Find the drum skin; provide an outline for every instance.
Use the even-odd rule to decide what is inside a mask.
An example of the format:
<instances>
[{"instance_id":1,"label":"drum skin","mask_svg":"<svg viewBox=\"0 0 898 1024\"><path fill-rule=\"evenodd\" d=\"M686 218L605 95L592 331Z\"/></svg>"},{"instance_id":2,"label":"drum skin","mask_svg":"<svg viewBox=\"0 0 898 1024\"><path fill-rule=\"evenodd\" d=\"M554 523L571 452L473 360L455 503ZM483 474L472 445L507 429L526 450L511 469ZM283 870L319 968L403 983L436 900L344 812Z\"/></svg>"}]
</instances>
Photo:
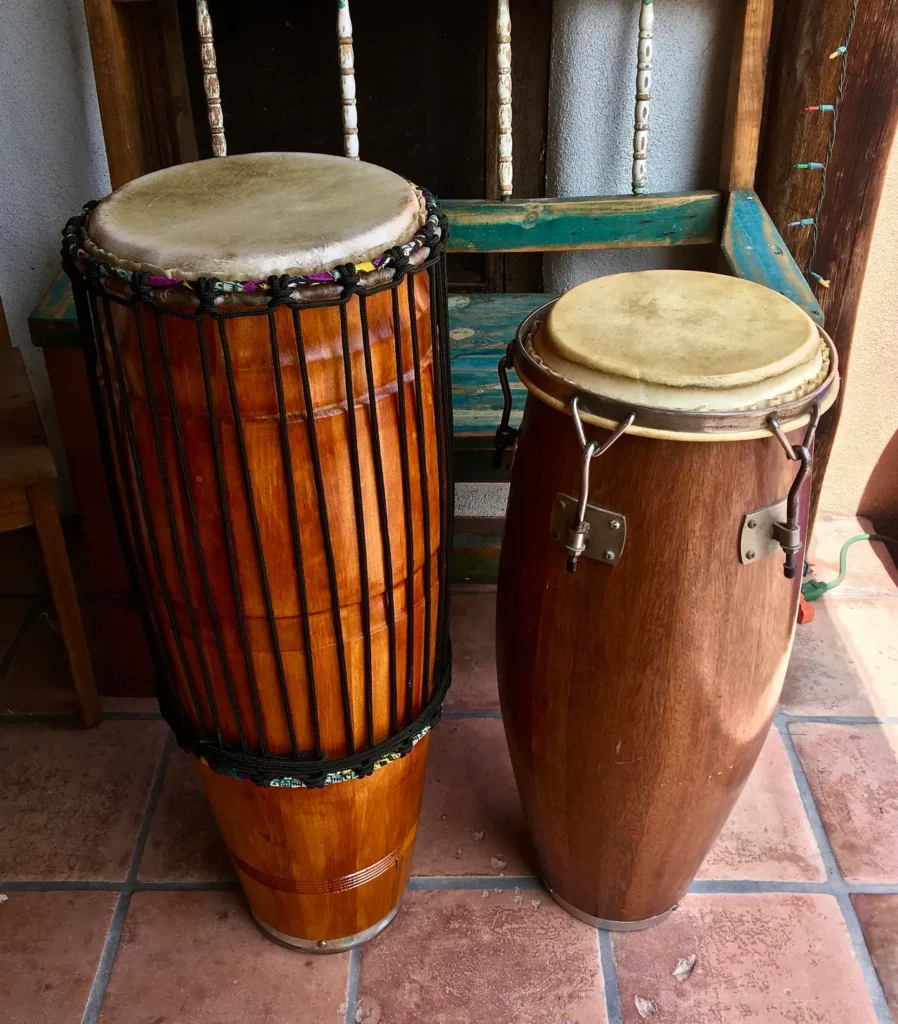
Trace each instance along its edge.
<instances>
[{"instance_id":1,"label":"drum skin","mask_svg":"<svg viewBox=\"0 0 898 1024\"><path fill-rule=\"evenodd\" d=\"M625 437L592 463L589 502L626 516L626 544L615 567L581 557L577 573L567 573L564 546L549 535L554 501L558 494L578 495L582 452L570 417L529 396L515 456L498 584L497 653L501 706L517 784L546 883L570 908L613 927L644 925L671 910L684 895L734 805L762 747L776 709L793 639L800 580L785 580L781 553L744 565L738 560L742 515L785 498L797 471L776 439L700 443ZM587 439L602 440L608 433L586 425Z\"/></svg>"},{"instance_id":2,"label":"drum skin","mask_svg":"<svg viewBox=\"0 0 898 1024\"><path fill-rule=\"evenodd\" d=\"M242 458L219 325L208 316L201 321L222 467L219 475L197 325L144 307L114 307L103 316L105 348L111 353L108 323L113 320L149 515L136 539L151 566L150 533L155 537L163 573L151 575L148 598L161 634L161 646L184 705L193 715L188 732L216 736L203 676L206 668L223 739L239 745L238 719L250 748L289 756L295 745L301 752L315 748L300 582L290 519L294 497L299 525L321 748L327 760L351 754L341 694L340 653L346 662L355 750L382 743L414 720L431 698L438 625L440 526L438 441L428 273L407 276L394 290L352 299L346 304L356 436L352 441L341 335L341 310L334 306L304 309L298 315L308 374L330 536L333 544L342 641L335 624L319 492L313 468L309 410L305 403L293 314L290 309L224 321L246 458ZM406 884L421 800L427 745L425 738L409 754L364 778L311 789L265 788L200 767L201 778L251 905L263 924L302 942L336 942L372 929L395 909ZM289 699L290 717L285 712L253 522L255 512ZM426 479L422 488L411 316L417 325ZM292 467L292 499L274 374L273 345L280 365ZM184 469L225 657L221 658L191 523ZM368 584L362 574L351 460L358 459ZM375 439L363 346L361 303L365 303L379 436ZM366 708L364 607L370 624L373 735L369 735ZM398 683L395 722L392 714L388 588L395 608L395 672ZM400 422L394 324L401 334L404 425ZM402 461L407 467L414 549L408 553ZM130 454L119 474L137 506L140 499ZM237 579L234 585L219 481L224 484ZM376 480L384 480L389 537L381 531ZM189 608L179 574L178 551L184 561ZM175 536L170 527L165 488L170 494ZM384 548L392 558L392 578L385 573ZM430 590L430 622L425 624L425 591ZM166 602L171 603L178 634L171 629ZM126 434L125 413L117 402L121 433ZM259 711L254 708L250 670L255 680ZM184 660L196 685L191 695Z\"/></svg>"}]
</instances>

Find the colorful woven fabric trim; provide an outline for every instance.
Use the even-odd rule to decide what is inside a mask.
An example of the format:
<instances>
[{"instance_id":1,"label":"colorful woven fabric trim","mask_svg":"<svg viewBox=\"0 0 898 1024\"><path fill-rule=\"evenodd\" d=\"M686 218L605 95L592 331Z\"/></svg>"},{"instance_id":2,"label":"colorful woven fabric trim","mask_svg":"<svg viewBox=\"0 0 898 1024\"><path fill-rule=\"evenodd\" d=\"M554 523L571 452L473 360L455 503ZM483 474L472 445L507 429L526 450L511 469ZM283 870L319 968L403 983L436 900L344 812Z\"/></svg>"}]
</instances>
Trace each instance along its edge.
<instances>
[{"instance_id":1,"label":"colorful woven fabric trim","mask_svg":"<svg viewBox=\"0 0 898 1024\"><path fill-rule=\"evenodd\" d=\"M266 788L316 788L364 778L366 774L350 769L327 774L323 782L312 787L300 779L290 776L270 779L261 784ZM199 761L219 774L259 785L258 780L245 773L212 765L203 756L198 756ZM406 755L402 752L395 751L385 755L374 763L372 771L377 771ZM410 749L415 747L427 734L433 726L427 726L413 738Z\"/></svg>"},{"instance_id":2,"label":"colorful woven fabric trim","mask_svg":"<svg viewBox=\"0 0 898 1024\"><path fill-rule=\"evenodd\" d=\"M411 240L403 245L395 247L372 261L354 265L355 273L371 273L398 262L403 262L423 247L432 243L433 232L441 226L442 216L437 200L430 193L420 190L425 200L427 215L425 222ZM217 293L267 293L270 289L269 278L243 281L215 281L212 290ZM341 268L294 277L289 277L285 283L288 288L311 285L339 283L342 279ZM182 287L192 290L197 282L148 274L143 283L152 288L164 289ZM104 264L101 271L130 283L136 272ZM70 255L81 262L90 263L92 255L80 245L73 246ZM95 204L90 204L84 208L86 216Z\"/></svg>"}]
</instances>

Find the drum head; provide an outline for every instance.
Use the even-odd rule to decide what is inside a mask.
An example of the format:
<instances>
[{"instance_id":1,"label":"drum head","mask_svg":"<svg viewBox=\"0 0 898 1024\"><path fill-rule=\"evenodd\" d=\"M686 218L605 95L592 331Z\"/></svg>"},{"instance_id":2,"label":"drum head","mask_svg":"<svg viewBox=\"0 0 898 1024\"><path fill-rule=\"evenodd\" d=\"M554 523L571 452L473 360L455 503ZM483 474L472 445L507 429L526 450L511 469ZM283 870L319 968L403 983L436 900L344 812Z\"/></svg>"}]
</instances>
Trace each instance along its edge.
<instances>
[{"instance_id":1,"label":"drum head","mask_svg":"<svg viewBox=\"0 0 898 1024\"><path fill-rule=\"evenodd\" d=\"M211 159L168 168L129 182L100 203L89 216L84 247L116 267L190 281L207 276L227 280L261 280L273 275L299 276L325 271L349 262L361 267L391 246L406 244L424 224L427 215L423 195L401 177L373 164L320 154L265 153Z\"/></svg>"},{"instance_id":2,"label":"drum head","mask_svg":"<svg viewBox=\"0 0 898 1024\"><path fill-rule=\"evenodd\" d=\"M549 371L579 389L606 399L662 410L715 413L773 407L792 401L820 387L830 370L829 350L812 320L801 308L776 292L745 280L709 273L661 270L612 275L577 286L557 301L529 340L530 353Z\"/></svg>"}]
</instances>

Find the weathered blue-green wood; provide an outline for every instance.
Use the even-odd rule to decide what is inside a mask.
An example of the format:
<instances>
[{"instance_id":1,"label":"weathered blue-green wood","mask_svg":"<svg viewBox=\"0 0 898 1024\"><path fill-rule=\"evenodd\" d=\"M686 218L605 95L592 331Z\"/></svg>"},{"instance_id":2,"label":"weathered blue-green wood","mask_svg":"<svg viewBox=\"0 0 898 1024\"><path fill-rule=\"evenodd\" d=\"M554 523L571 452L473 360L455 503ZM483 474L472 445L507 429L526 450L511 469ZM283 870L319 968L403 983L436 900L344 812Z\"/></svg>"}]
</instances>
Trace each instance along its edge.
<instances>
[{"instance_id":1,"label":"weathered blue-green wood","mask_svg":"<svg viewBox=\"0 0 898 1024\"><path fill-rule=\"evenodd\" d=\"M61 271L28 319L29 329L33 345L40 347L65 346L80 347L80 339L71 288L68 277Z\"/></svg>"},{"instance_id":2,"label":"weathered blue-green wood","mask_svg":"<svg viewBox=\"0 0 898 1024\"><path fill-rule=\"evenodd\" d=\"M824 314L804 275L795 262L788 248L756 194L748 190L738 190L730 194L722 244L722 250L732 275L750 280L777 291L802 307L818 324L823 325Z\"/></svg>"},{"instance_id":3,"label":"weathered blue-green wood","mask_svg":"<svg viewBox=\"0 0 898 1024\"><path fill-rule=\"evenodd\" d=\"M723 215L723 198L720 192L704 191L681 194L526 200L504 202L456 200L440 201L451 224L450 251L504 252L633 248L699 244L717 244L720 240Z\"/></svg>"},{"instance_id":4,"label":"weathered blue-green wood","mask_svg":"<svg viewBox=\"0 0 898 1024\"><path fill-rule=\"evenodd\" d=\"M449 314L454 426L456 436L468 436L492 439L503 407L503 398L497 371L497 365L522 320L536 308L551 300L552 295L535 294L498 294L454 295L449 298ZM512 371L510 379L515 398L515 414L512 422L516 426L523 409L524 389Z\"/></svg>"}]
</instances>

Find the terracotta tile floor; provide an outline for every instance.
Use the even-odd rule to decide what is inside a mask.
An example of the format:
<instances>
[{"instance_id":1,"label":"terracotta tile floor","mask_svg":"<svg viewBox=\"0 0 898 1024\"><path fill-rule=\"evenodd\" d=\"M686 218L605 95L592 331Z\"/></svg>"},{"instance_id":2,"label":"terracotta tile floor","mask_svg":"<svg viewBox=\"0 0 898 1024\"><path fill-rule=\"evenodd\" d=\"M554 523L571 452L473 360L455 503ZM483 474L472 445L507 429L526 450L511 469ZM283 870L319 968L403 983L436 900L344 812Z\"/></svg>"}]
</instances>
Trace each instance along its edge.
<instances>
[{"instance_id":1,"label":"terracotta tile floor","mask_svg":"<svg viewBox=\"0 0 898 1024\"><path fill-rule=\"evenodd\" d=\"M251 1021L272 1024L636 1024L645 1018L675 1024L885 1024L898 1014L898 575L873 546L855 545L846 585L818 602L815 622L799 627L780 712L745 791L678 912L651 932L602 934L563 913L540 888L505 746L496 689L493 648L494 592L488 588L459 588L453 605L455 683L433 741L410 891L393 926L362 950L336 957L310 958L268 943L252 924L189 759L174 747L152 701L105 699L106 722L92 733L74 727L64 658L27 533L20 548L0 543L0 1019L16 1024L211 1024ZM822 518L811 555L820 579L834 578L841 541L870 527L851 518ZM678 960L696 955L689 978L673 976Z\"/></svg>"}]
</instances>

